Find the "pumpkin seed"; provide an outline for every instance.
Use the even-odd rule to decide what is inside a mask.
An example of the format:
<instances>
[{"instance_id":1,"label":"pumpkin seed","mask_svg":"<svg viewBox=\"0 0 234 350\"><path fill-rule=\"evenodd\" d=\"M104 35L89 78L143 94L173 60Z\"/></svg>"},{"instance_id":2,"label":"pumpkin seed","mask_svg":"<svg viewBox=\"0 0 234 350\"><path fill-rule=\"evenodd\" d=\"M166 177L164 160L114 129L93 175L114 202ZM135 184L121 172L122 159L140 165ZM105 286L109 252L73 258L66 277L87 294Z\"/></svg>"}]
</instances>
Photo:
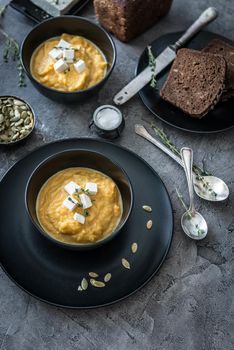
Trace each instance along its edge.
<instances>
[{"instance_id":1,"label":"pumpkin seed","mask_svg":"<svg viewBox=\"0 0 234 350\"><path fill-rule=\"evenodd\" d=\"M152 208L151 207L147 205L143 205L142 207L145 211L150 213L151 211L152 213Z\"/></svg>"},{"instance_id":2,"label":"pumpkin seed","mask_svg":"<svg viewBox=\"0 0 234 350\"><path fill-rule=\"evenodd\" d=\"M16 99L14 101L14 105L19 106L21 106L25 104L21 101Z\"/></svg>"},{"instance_id":3,"label":"pumpkin seed","mask_svg":"<svg viewBox=\"0 0 234 350\"><path fill-rule=\"evenodd\" d=\"M136 253L138 249L138 244L137 243L133 243L131 247L132 253Z\"/></svg>"},{"instance_id":4,"label":"pumpkin seed","mask_svg":"<svg viewBox=\"0 0 234 350\"><path fill-rule=\"evenodd\" d=\"M16 140L19 136L19 133L16 133L12 138L12 140Z\"/></svg>"},{"instance_id":5,"label":"pumpkin seed","mask_svg":"<svg viewBox=\"0 0 234 350\"><path fill-rule=\"evenodd\" d=\"M147 229L151 230L149 229L151 229L153 225L153 221L152 220L148 220L150 221L147 221L146 225Z\"/></svg>"},{"instance_id":6,"label":"pumpkin seed","mask_svg":"<svg viewBox=\"0 0 234 350\"><path fill-rule=\"evenodd\" d=\"M1 113L0 115L0 123L1 125L4 121L4 117Z\"/></svg>"},{"instance_id":7,"label":"pumpkin seed","mask_svg":"<svg viewBox=\"0 0 234 350\"><path fill-rule=\"evenodd\" d=\"M25 111L24 110L21 114L21 118L25 119L26 117L27 119L27 112Z\"/></svg>"},{"instance_id":8,"label":"pumpkin seed","mask_svg":"<svg viewBox=\"0 0 234 350\"><path fill-rule=\"evenodd\" d=\"M98 288L102 288L105 287L105 283L101 281L98 281L94 279L90 279L90 281L91 285Z\"/></svg>"},{"instance_id":9,"label":"pumpkin seed","mask_svg":"<svg viewBox=\"0 0 234 350\"><path fill-rule=\"evenodd\" d=\"M130 269L130 264L127 259L123 258L122 259L122 263L123 267L127 268L125 269Z\"/></svg>"},{"instance_id":10,"label":"pumpkin seed","mask_svg":"<svg viewBox=\"0 0 234 350\"><path fill-rule=\"evenodd\" d=\"M88 280L87 282L86 278L83 278L81 282L81 286L83 290L86 290L88 287Z\"/></svg>"},{"instance_id":11,"label":"pumpkin seed","mask_svg":"<svg viewBox=\"0 0 234 350\"><path fill-rule=\"evenodd\" d=\"M111 273L107 273L104 277L104 282L109 282L112 277Z\"/></svg>"},{"instance_id":12,"label":"pumpkin seed","mask_svg":"<svg viewBox=\"0 0 234 350\"><path fill-rule=\"evenodd\" d=\"M96 273L94 272L89 272L89 276L93 278L96 278L100 276Z\"/></svg>"}]
</instances>

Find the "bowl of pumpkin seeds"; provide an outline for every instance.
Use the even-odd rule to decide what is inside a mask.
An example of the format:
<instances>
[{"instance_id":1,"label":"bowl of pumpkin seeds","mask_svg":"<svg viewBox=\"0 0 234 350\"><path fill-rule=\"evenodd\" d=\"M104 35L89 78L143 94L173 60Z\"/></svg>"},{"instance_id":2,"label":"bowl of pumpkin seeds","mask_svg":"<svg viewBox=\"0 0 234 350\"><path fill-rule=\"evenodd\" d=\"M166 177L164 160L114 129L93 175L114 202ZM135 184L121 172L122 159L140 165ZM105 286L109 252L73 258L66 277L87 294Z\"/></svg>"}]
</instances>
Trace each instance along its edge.
<instances>
[{"instance_id":1,"label":"bowl of pumpkin seeds","mask_svg":"<svg viewBox=\"0 0 234 350\"><path fill-rule=\"evenodd\" d=\"M8 145L17 143L23 140L30 135L34 128L35 124L35 115L30 105L22 99L18 97L12 96L0 96L0 145Z\"/></svg>"}]
</instances>

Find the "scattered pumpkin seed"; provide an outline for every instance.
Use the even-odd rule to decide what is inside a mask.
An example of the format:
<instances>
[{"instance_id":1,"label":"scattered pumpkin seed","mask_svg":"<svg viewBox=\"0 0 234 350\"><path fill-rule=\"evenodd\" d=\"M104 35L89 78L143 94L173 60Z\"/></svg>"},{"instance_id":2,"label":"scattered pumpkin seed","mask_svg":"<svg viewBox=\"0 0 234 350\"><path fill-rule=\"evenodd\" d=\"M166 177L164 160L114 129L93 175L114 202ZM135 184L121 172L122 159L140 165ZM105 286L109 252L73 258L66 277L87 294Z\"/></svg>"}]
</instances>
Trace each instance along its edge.
<instances>
[{"instance_id":1,"label":"scattered pumpkin seed","mask_svg":"<svg viewBox=\"0 0 234 350\"><path fill-rule=\"evenodd\" d=\"M143 207L142 207L145 211L150 213L151 211L152 213L152 208L151 207L147 205L143 205Z\"/></svg>"},{"instance_id":2,"label":"scattered pumpkin seed","mask_svg":"<svg viewBox=\"0 0 234 350\"><path fill-rule=\"evenodd\" d=\"M111 273L107 273L104 277L104 281L107 282L109 282L112 277Z\"/></svg>"},{"instance_id":3,"label":"scattered pumpkin seed","mask_svg":"<svg viewBox=\"0 0 234 350\"><path fill-rule=\"evenodd\" d=\"M96 278L100 276L96 273L94 272L89 272L89 276L93 278Z\"/></svg>"},{"instance_id":4,"label":"scattered pumpkin seed","mask_svg":"<svg viewBox=\"0 0 234 350\"><path fill-rule=\"evenodd\" d=\"M147 229L151 230L149 229L151 229L153 225L153 221L152 220L148 220L150 221L147 221L146 225Z\"/></svg>"},{"instance_id":5,"label":"scattered pumpkin seed","mask_svg":"<svg viewBox=\"0 0 234 350\"><path fill-rule=\"evenodd\" d=\"M87 282L86 278L83 278L81 282L81 286L83 290L86 290L88 287L88 280Z\"/></svg>"},{"instance_id":6,"label":"scattered pumpkin seed","mask_svg":"<svg viewBox=\"0 0 234 350\"><path fill-rule=\"evenodd\" d=\"M138 244L137 243L133 243L131 247L132 253L136 253L138 249Z\"/></svg>"},{"instance_id":7,"label":"scattered pumpkin seed","mask_svg":"<svg viewBox=\"0 0 234 350\"><path fill-rule=\"evenodd\" d=\"M99 288L105 287L105 283L101 281L98 281L94 279L90 279L90 282L92 286Z\"/></svg>"},{"instance_id":8,"label":"scattered pumpkin seed","mask_svg":"<svg viewBox=\"0 0 234 350\"><path fill-rule=\"evenodd\" d=\"M122 259L122 263L123 267L127 268L125 269L130 269L130 264L127 259L123 258Z\"/></svg>"}]
</instances>

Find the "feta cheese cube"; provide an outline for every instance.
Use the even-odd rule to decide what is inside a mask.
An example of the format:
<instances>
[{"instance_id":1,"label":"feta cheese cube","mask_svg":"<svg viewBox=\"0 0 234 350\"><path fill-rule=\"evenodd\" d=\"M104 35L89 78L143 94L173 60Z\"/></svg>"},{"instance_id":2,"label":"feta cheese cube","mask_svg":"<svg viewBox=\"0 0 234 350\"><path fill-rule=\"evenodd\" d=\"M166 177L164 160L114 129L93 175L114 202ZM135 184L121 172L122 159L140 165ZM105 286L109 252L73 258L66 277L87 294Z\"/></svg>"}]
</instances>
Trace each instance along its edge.
<instances>
[{"instance_id":1,"label":"feta cheese cube","mask_svg":"<svg viewBox=\"0 0 234 350\"><path fill-rule=\"evenodd\" d=\"M82 215L78 213L75 213L73 217L75 221L80 222L78 223L84 224L85 222L85 217Z\"/></svg>"},{"instance_id":2,"label":"feta cheese cube","mask_svg":"<svg viewBox=\"0 0 234 350\"><path fill-rule=\"evenodd\" d=\"M61 58L63 53L62 50L61 50L57 48L53 48L49 53L49 55L53 60L57 60Z\"/></svg>"},{"instance_id":3,"label":"feta cheese cube","mask_svg":"<svg viewBox=\"0 0 234 350\"><path fill-rule=\"evenodd\" d=\"M78 201L77 201L73 198L69 196L64 200L63 205L63 207L66 207L69 211L73 211L77 205L78 203Z\"/></svg>"},{"instance_id":4,"label":"feta cheese cube","mask_svg":"<svg viewBox=\"0 0 234 350\"><path fill-rule=\"evenodd\" d=\"M79 195L82 205L83 205L83 209L87 209L91 207L92 205L92 204L91 200L89 196L85 194L81 194Z\"/></svg>"},{"instance_id":5,"label":"feta cheese cube","mask_svg":"<svg viewBox=\"0 0 234 350\"><path fill-rule=\"evenodd\" d=\"M68 66L65 61L62 58L60 59L54 64L54 68L56 72L61 73L67 69L68 69Z\"/></svg>"},{"instance_id":6,"label":"feta cheese cube","mask_svg":"<svg viewBox=\"0 0 234 350\"><path fill-rule=\"evenodd\" d=\"M85 190L89 191L89 194L93 195L97 194L97 184L92 182L88 182L87 184L86 182Z\"/></svg>"},{"instance_id":7,"label":"feta cheese cube","mask_svg":"<svg viewBox=\"0 0 234 350\"><path fill-rule=\"evenodd\" d=\"M86 68L86 66L85 62L81 59L77 61L74 65L74 67L78 73L82 73Z\"/></svg>"},{"instance_id":8,"label":"feta cheese cube","mask_svg":"<svg viewBox=\"0 0 234 350\"><path fill-rule=\"evenodd\" d=\"M75 51L72 49L67 49L63 51L63 57L64 61L68 62L69 63L73 63L73 60L75 56Z\"/></svg>"},{"instance_id":9,"label":"feta cheese cube","mask_svg":"<svg viewBox=\"0 0 234 350\"><path fill-rule=\"evenodd\" d=\"M66 185L65 185L64 189L68 194L72 196L75 192L79 192L81 187L77 184L74 182L72 181L70 182Z\"/></svg>"},{"instance_id":10,"label":"feta cheese cube","mask_svg":"<svg viewBox=\"0 0 234 350\"><path fill-rule=\"evenodd\" d=\"M58 44L57 46L62 49L69 49L71 45L66 41L62 39L61 39Z\"/></svg>"}]
</instances>

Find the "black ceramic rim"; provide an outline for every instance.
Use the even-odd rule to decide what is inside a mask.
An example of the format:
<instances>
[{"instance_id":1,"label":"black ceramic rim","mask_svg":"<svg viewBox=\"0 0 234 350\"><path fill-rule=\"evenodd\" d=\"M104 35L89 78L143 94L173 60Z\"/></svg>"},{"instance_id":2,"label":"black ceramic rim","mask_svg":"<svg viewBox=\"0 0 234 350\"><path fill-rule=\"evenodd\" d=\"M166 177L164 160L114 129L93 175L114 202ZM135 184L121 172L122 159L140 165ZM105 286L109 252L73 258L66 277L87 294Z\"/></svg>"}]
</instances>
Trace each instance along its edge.
<instances>
[{"instance_id":1,"label":"black ceramic rim","mask_svg":"<svg viewBox=\"0 0 234 350\"><path fill-rule=\"evenodd\" d=\"M131 292L127 294L122 297L110 302L104 303L98 305L86 306L76 306L64 305L52 302L42 298L30 292L18 283L8 272L4 267L0 260L0 265L2 269L9 278L12 281L22 290L31 296L38 300L50 305L62 308L71 309L92 309L99 308L115 304L124 300L129 297L133 295L140 290L154 277L161 267L169 251L172 242L173 236L174 225L172 204L169 195L168 191L163 182L155 170L142 158L132 151L120 145L116 145L110 142L106 141L101 141L98 139L93 138L93 140L99 143L104 143L108 145L109 144L117 148L119 148L133 155L151 170L156 177L160 180L163 187L168 197L169 204L172 217L171 227L170 234L170 239L168 245L162 258L160 262L154 272L137 288ZM90 141L90 138L86 137L80 138L62 139L37 147L31 152L30 152L25 156L21 158L14 164L7 171L2 178L0 182L3 180L15 165L22 161L35 151L42 150L48 146L67 142L65 141L75 142L79 140Z\"/></svg>"},{"instance_id":2,"label":"black ceramic rim","mask_svg":"<svg viewBox=\"0 0 234 350\"><path fill-rule=\"evenodd\" d=\"M134 195L132 186L131 181L128 175L122 167L115 161L114 161L109 157L107 157L103 154L99 152L87 150L82 150L82 151L91 153L102 156L102 157L107 159L111 162L117 167L121 170L128 182L130 190L131 196L131 201L128 213L126 217L120 226L117 226L115 230L110 234L102 239L97 241L94 243L75 244L71 244L57 240L48 234L43 228L43 227L36 223L33 219L31 215L30 211L28 207L28 188L31 181L36 172L49 161L54 158L60 155L75 151L78 151L75 149L67 149L69 150L62 151L48 157L39 164L38 165L31 174L26 185L25 194L25 204L28 215L32 223L42 235L51 241L51 242L60 246L69 248L70 247L75 249L75 247L86 248L88 247L95 248L109 241L117 235L126 223L132 211L134 200Z\"/></svg>"},{"instance_id":3,"label":"black ceramic rim","mask_svg":"<svg viewBox=\"0 0 234 350\"><path fill-rule=\"evenodd\" d=\"M193 133L204 134L208 134L217 133L221 132L226 131L234 127L234 121L232 125L214 130L194 130L191 128L179 126L174 123L167 121L166 118L161 115L157 112L156 107L154 108L150 107L149 97L147 97L147 92L144 92L144 87L139 93L140 98L149 111L159 119L167 124L180 130L189 132ZM210 36L210 40L217 38L226 42L230 44L230 45L234 45L234 44L231 40L220 35L212 32L206 31L201 31L186 45L183 47L187 47L194 42L193 41L196 37L208 35ZM148 45L152 47L157 45L156 44L164 39L166 41L165 48L167 47L168 43L168 38L177 34L178 38L185 32L171 32L159 37ZM135 76L137 76L141 71L140 67L143 61L144 57L147 53L147 46L143 51L138 60L137 65L135 69ZM159 78L168 75L167 67L163 72L159 74ZM171 105L171 109L172 108L178 109L177 108ZM193 45L191 49L196 49ZM188 116L186 117L188 118L195 119ZM173 44L173 40L172 42L169 44ZM165 102L166 103L170 105L169 103Z\"/></svg>"},{"instance_id":4,"label":"black ceramic rim","mask_svg":"<svg viewBox=\"0 0 234 350\"><path fill-rule=\"evenodd\" d=\"M96 88L103 83L103 81L108 79L108 78L111 74L114 68L116 61L116 57L117 53L115 44L113 40L107 31L92 21L83 17L71 15L68 15L64 16L54 17L44 20L46 21L41 22L35 26L33 28L26 36L23 41L21 45L20 52L20 60L23 67L28 77L41 86L50 92L55 92L62 95L83 94L81 93L91 91L95 88ZM55 21L62 18L64 18L68 19L68 18L81 20L81 21L89 23L95 26L103 32L106 36L110 42L113 50L113 60L109 70L102 80L96 84L86 89L75 91L62 91L54 89L42 84L37 80L34 78L30 71L26 67L24 63L23 56L24 45L29 35L34 31L35 31L41 26L45 23L53 21Z\"/></svg>"}]
</instances>

